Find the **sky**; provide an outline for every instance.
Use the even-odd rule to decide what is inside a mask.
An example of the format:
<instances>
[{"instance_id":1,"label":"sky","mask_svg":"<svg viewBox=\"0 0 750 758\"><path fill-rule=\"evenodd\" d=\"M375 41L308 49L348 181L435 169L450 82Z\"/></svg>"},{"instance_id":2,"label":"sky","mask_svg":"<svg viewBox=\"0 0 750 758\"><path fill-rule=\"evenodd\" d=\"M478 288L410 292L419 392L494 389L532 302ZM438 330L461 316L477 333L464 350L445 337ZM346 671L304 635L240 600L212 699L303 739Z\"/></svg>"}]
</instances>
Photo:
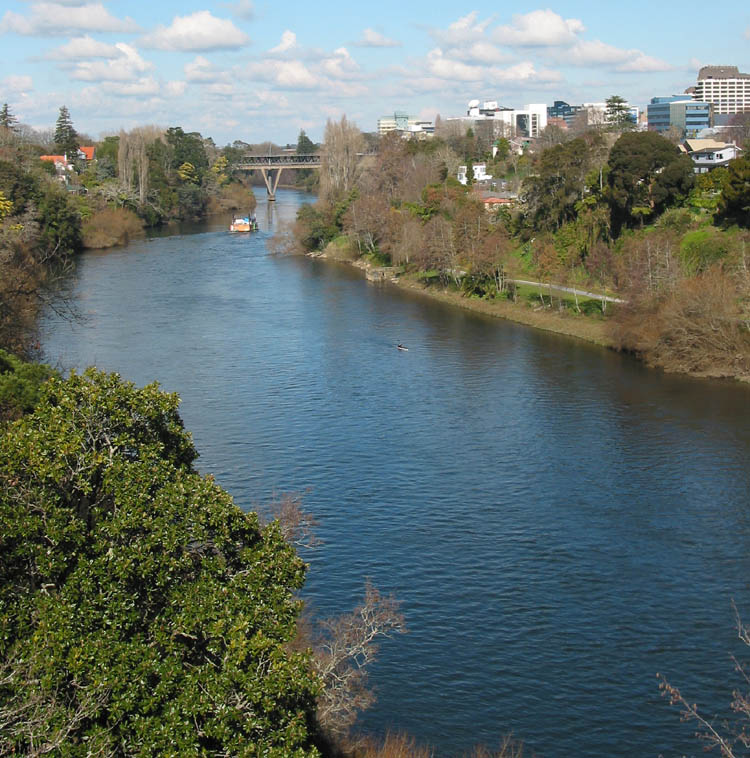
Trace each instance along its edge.
<instances>
[{"instance_id":1,"label":"sky","mask_svg":"<svg viewBox=\"0 0 750 758\"><path fill-rule=\"evenodd\" d=\"M638 0L617 3L567 2L522 5L470 0L468 5L422 0L380 0L369 2L274 0L192 0L143 2L139 0L0 0L0 98L21 122L40 129L53 128L61 105L67 106L76 129L96 139L141 125L180 126L187 131L198 131L221 146L235 141L293 143L302 128L315 141L322 139L326 121L345 115L364 131L376 131L378 118L398 110L426 119L464 115L469 99L492 100L509 107L564 100L572 104L603 101L614 93L643 108L652 96L680 93L694 84L700 65L735 65L750 73L750 3L727 0L716 17L703 2Z\"/></svg>"}]
</instances>

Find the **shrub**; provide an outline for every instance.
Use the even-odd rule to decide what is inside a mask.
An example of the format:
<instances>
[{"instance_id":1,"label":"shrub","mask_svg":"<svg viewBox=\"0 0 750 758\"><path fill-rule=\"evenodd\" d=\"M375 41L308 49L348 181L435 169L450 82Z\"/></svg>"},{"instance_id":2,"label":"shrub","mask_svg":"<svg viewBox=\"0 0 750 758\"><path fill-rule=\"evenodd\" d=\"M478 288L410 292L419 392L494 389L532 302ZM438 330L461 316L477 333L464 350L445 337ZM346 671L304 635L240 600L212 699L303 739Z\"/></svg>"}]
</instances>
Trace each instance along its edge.
<instances>
[{"instance_id":1,"label":"shrub","mask_svg":"<svg viewBox=\"0 0 750 758\"><path fill-rule=\"evenodd\" d=\"M105 248L125 244L134 236L142 232L143 228L143 223L136 214L126 208L105 207L92 213L90 217L85 220L83 226L83 246L87 248Z\"/></svg>"}]
</instances>

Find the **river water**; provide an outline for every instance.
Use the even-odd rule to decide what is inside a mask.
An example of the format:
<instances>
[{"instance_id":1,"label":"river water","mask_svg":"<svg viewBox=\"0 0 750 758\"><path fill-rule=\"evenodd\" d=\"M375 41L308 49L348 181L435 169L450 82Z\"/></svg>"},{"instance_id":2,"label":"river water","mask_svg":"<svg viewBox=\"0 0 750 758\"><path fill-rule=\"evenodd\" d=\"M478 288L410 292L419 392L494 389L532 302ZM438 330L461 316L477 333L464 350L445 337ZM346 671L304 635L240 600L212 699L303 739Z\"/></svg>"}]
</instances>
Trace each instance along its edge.
<instances>
[{"instance_id":1,"label":"river water","mask_svg":"<svg viewBox=\"0 0 750 758\"><path fill-rule=\"evenodd\" d=\"M201 471L213 474L243 508L257 508L275 492L304 491L305 507L317 516L322 546L304 555L310 566L305 595L320 616L350 610L362 595L365 579L400 598L409 631L383 644L370 678L379 700L359 721L365 731L405 730L445 755L459 755L479 742L493 748L510 731L539 756L675 756L702 753L692 731L659 695L656 673L662 672L708 715L726 714L737 679L730 656L746 652L737 639L732 601L750 621L750 387L662 375L628 358L584 343L469 313L389 286L368 284L355 269L324 262L269 254L267 243L279 220L290 219L305 196L280 190L275 207L259 195L260 233L231 236L223 221L133 243L126 248L84 255L68 283L84 319L75 323L49 312L43 326L46 359L67 369L94 364L142 384L154 379L182 396L182 416L195 437Z\"/></svg>"}]
</instances>

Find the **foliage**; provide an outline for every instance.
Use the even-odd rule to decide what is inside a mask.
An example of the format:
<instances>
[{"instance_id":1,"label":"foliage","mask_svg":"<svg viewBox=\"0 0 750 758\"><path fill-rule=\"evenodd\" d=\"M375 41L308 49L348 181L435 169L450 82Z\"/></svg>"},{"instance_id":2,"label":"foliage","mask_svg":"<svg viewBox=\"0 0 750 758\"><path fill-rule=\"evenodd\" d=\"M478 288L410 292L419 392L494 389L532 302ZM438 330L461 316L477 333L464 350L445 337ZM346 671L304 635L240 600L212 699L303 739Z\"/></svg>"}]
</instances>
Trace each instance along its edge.
<instances>
[{"instance_id":1,"label":"foliage","mask_svg":"<svg viewBox=\"0 0 750 758\"><path fill-rule=\"evenodd\" d=\"M77 152L79 148L79 138L77 133L73 126L68 109L63 105L60 109L56 125L54 136L54 140L56 148L59 153L67 156L69 160L74 160L77 156Z\"/></svg>"},{"instance_id":2,"label":"foliage","mask_svg":"<svg viewBox=\"0 0 750 758\"><path fill-rule=\"evenodd\" d=\"M628 132L619 138L610 151L608 180L613 224L617 233L622 225L633 225L636 221L656 214L684 199L693 185L694 179L692 162L689 157L680 154L675 146L656 132Z\"/></svg>"},{"instance_id":3,"label":"foliage","mask_svg":"<svg viewBox=\"0 0 750 758\"><path fill-rule=\"evenodd\" d=\"M172 150L171 168L177 169L185 163L190 163L194 167L199 180L208 167L208 158L200 134L195 132L185 133L181 127L170 127L165 134L166 141Z\"/></svg>"},{"instance_id":4,"label":"foliage","mask_svg":"<svg viewBox=\"0 0 750 758\"><path fill-rule=\"evenodd\" d=\"M606 100L606 106L607 120L612 129L617 129L632 128L634 125L627 103L621 96L613 95Z\"/></svg>"},{"instance_id":5,"label":"foliage","mask_svg":"<svg viewBox=\"0 0 750 758\"><path fill-rule=\"evenodd\" d=\"M309 139L304 130L301 130L298 137L296 152L299 155L314 154L317 149L315 144Z\"/></svg>"},{"instance_id":6,"label":"foliage","mask_svg":"<svg viewBox=\"0 0 750 758\"><path fill-rule=\"evenodd\" d=\"M51 368L43 364L29 363L23 361L6 351L0 349L0 421L16 418L33 410L39 401L43 383L52 376L57 375Z\"/></svg>"},{"instance_id":7,"label":"foliage","mask_svg":"<svg viewBox=\"0 0 750 758\"><path fill-rule=\"evenodd\" d=\"M557 229L566 221L572 220L576 215L576 205L583 197L586 187L585 180L591 166L591 158L587 144L583 139L580 138L549 148L543 152L537 165L536 174L524 180L523 187L527 215L534 229L547 230Z\"/></svg>"},{"instance_id":8,"label":"foliage","mask_svg":"<svg viewBox=\"0 0 750 758\"><path fill-rule=\"evenodd\" d=\"M13 210L13 202L5 197L5 195L0 189L0 223L7 216L11 214Z\"/></svg>"},{"instance_id":9,"label":"foliage","mask_svg":"<svg viewBox=\"0 0 750 758\"><path fill-rule=\"evenodd\" d=\"M715 263L725 257L729 251L730 241L726 234L713 227L706 227L686 233L683 237L680 246L680 255L687 272L691 275L699 274L707 270Z\"/></svg>"},{"instance_id":10,"label":"foliage","mask_svg":"<svg viewBox=\"0 0 750 758\"><path fill-rule=\"evenodd\" d=\"M177 173L180 179L184 182L195 184L198 184L198 175L194 166L188 162L184 162L178 167Z\"/></svg>"},{"instance_id":11,"label":"foliage","mask_svg":"<svg viewBox=\"0 0 750 758\"><path fill-rule=\"evenodd\" d=\"M40 199L38 207L43 223L41 229L40 240L47 252L58 257L64 257L78 252L82 246L82 232L80 215L72 206L66 193L53 185L48 187Z\"/></svg>"},{"instance_id":12,"label":"foliage","mask_svg":"<svg viewBox=\"0 0 750 758\"><path fill-rule=\"evenodd\" d=\"M210 477L200 477L191 466L197 454L177 412L178 397L161 392L155 384L142 389L90 368L84 375L48 381L36 410L8 427L0 445L0 754L54 752L68 756L113 755L221 755L282 757L312 755L313 701L319 687L306 653L289 649L300 607L294 594L303 581L304 566L274 524L262 530L255 515L242 513Z\"/></svg>"},{"instance_id":13,"label":"foliage","mask_svg":"<svg viewBox=\"0 0 750 758\"><path fill-rule=\"evenodd\" d=\"M141 232L143 228L143 221L129 208L105 206L95 210L82 224L82 245L87 248L107 248L116 245L127 244L130 239Z\"/></svg>"},{"instance_id":14,"label":"foliage","mask_svg":"<svg viewBox=\"0 0 750 758\"><path fill-rule=\"evenodd\" d=\"M727 169L727 173L724 179L718 208L719 216L723 220L739 224L744 227L750 227L750 158L744 157L729 162Z\"/></svg>"},{"instance_id":15,"label":"foliage","mask_svg":"<svg viewBox=\"0 0 750 758\"><path fill-rule=\"evenodd\" d=\"M8 130L15 131L17 128L17 118L13 115L6 101L0 109L0 127Z\"/></svg>"}]
</instances>

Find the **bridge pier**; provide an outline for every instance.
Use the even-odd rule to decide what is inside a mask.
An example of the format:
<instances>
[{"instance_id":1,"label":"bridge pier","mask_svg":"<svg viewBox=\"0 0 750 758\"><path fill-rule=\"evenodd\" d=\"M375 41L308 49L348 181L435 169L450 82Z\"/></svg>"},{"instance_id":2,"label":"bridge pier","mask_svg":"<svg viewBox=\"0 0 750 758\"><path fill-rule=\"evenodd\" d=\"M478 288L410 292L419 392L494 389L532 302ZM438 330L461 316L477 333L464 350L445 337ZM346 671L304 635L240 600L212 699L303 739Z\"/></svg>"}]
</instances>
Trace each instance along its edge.
<instances>
[{"instance_id":1,"label":"bridge pier","mask_svg":"<svg viewBox=\"0 0 750 758\"><path fill-rule=\"evenodd\" d=\"M260 169L267 191L269 201L275 201L275 195L283 168L267 168L261 167Z\"/></svg>"}]
</instances>

